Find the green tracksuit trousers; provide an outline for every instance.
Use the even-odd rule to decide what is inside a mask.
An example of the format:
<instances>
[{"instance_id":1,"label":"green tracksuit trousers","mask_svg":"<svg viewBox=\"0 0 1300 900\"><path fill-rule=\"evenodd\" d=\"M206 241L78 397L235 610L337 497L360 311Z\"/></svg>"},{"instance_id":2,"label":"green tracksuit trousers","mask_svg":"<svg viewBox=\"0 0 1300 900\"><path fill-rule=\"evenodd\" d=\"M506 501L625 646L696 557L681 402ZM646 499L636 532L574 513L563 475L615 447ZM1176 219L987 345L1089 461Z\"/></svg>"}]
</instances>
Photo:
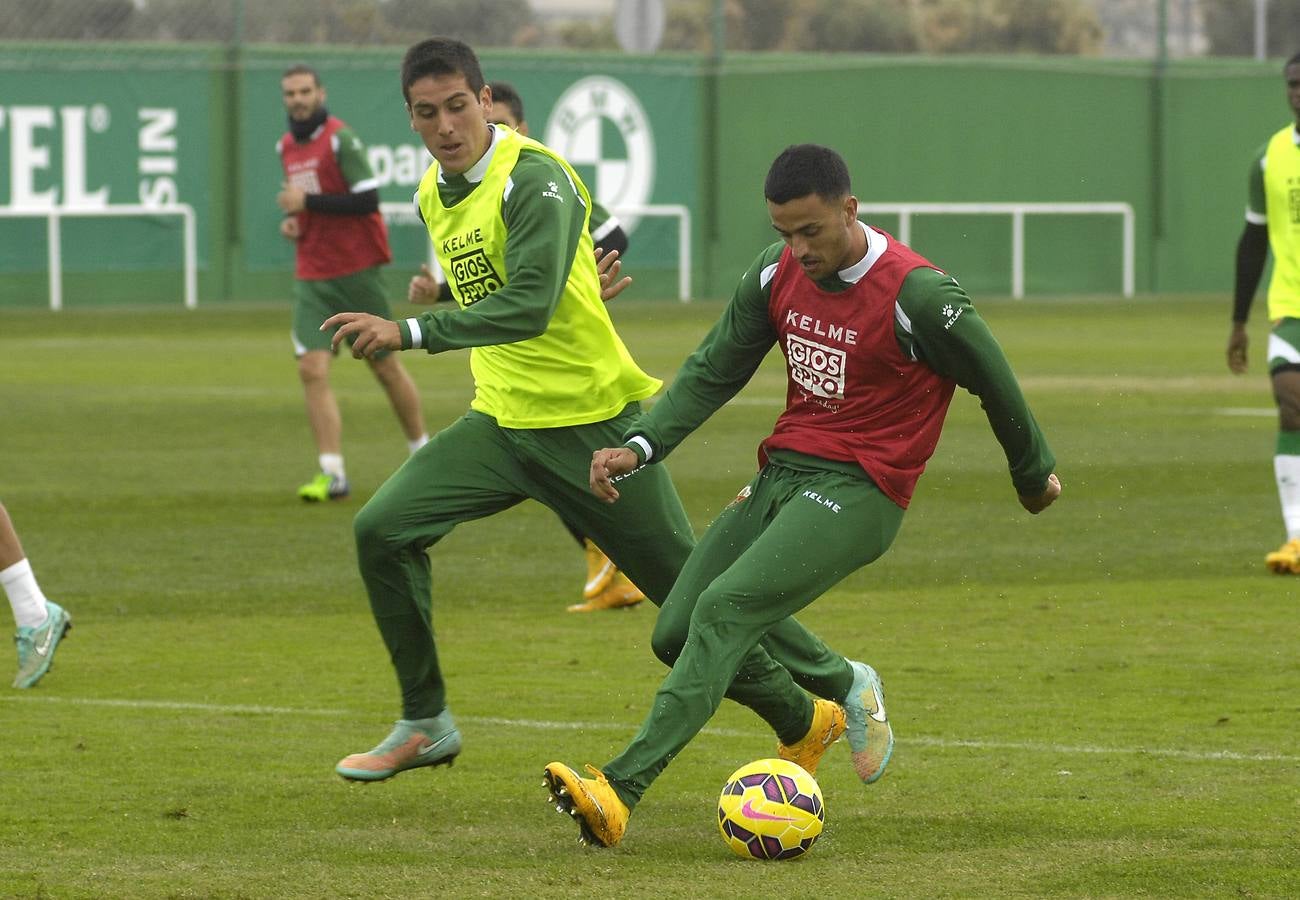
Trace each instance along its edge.
<instances>
[{"instance_id":1,"label":"green tracksuit trousers","mask_svg":"<svg viewBox=\"0 0 1300 900\"><path fill-rule=\"evenodd\" d=\"M659 617L653 640L661 656L676 648L676 661L654 698L649 715L627 749L601 769L622 799L631 807L667 765L707 722L726 695L757 709L792 705L801 692L786 670L755 648L773 631L846 576L883 555L901 527L903 511L864 476L802 464L810 458L789 454L768 463L750 483L749 490L723 511L706 532L685 565Z\"/></svg>"},{"instance_id":2,"label":"green tracksuit trousers","mask_svg":"<svg viewBox=\"0 0 1300 900\"><path fill-rule=\"evenodd\" d=\"M447 708L446 689L439 666L431 615L431 561L426 551L458 524L499 513L530 497L546 505L593 540L656 605L663 605L694 545L694 535L666 468L645 466L619 482L620 498L616 504L601 503L588 488L590 460L595 449L619 445L640 404L632 404L614 419L588 425L528 430L502 428L492 417L472 411L436 435L387 480L359 512L354 523L359 566L377 624L397 674L405 719L431 718ZM809 692L838 700L847 694L853 679L846 660L792 619L777 625L764 645L781 663L777 666L763 649L756 649L751 671L760 679L790 678L787 668ZM803 736L812 720L812 702L801 692L784 695L745 684L736 698L750 704L787 743ZM685 635L691 612L683 603L657 625L665 636L655 647L669 665L676 655L672 635Z\"/></svg>"}]
</instances>

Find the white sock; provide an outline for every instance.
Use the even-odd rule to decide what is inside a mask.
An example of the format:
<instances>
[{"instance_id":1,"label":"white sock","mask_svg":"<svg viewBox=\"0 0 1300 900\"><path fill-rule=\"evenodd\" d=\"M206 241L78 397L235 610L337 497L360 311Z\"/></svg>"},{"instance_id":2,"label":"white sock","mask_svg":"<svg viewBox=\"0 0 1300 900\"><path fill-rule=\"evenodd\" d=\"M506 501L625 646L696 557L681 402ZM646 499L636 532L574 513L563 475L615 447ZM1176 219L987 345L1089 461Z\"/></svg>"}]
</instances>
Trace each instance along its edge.
<instances>
[{"instance_id":1,"label":"white sock","mask_svg":"<svg viewBox=\"0 0 1300 900\"><path fill-rule=\"evenodd\" d=\"M417 439L408 440L408 449L411 454L413 454L426 444L428 443L429 437L426 433L422 433Z\"/></svg>"},{"instance_id":2,"label":"white sock","mask_svg":"<svg viewBox=\"0 0 1300 900\"><path fill-rule=\"evenodd\" d=\"M1292 455L1275 455L1274 460L1275 474L1280 502L1288 539L1300 538L1300 456Z\"/></svg>"},{"instance_id":3,"label":"white sock","mask_svg":"<svg viewBox=\"0 0 1300 900\"><path fill-rule=\"evenodd\" d=\"M28 560L25 558L0 572L0 582L8 596L17 627L36 627L45 622L48 614L47 601L36 580Z\"/></svg>"},{"instance_id":4,"label":"white sock","mask_svg":"<svg viewBox=\"0 0 1300 900\"><path fill-rule=\"evenodd\" d=\"M346 478L344 466L343 454L325 453L319 454L319 463L321 471L334 477L345 480Z\"/></svg>"}]
</instances>

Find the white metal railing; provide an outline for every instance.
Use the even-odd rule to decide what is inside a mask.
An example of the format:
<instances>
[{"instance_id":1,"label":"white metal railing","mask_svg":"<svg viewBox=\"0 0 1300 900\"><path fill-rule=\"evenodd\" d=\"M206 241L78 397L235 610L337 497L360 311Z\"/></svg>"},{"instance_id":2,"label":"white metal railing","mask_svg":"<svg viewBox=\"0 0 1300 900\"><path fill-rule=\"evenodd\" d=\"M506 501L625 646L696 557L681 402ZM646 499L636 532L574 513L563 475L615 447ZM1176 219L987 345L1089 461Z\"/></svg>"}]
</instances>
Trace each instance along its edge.
<instances>
[{"instance_id":1,"label":"white metal railing","mask_svg":"<svg viewBox=\"0 0 1300 900\"><path fill-rule=\"evenodd\" d=\"M986 203L881 203L859 204L859 213L874 214L895 214L899 216L898 239L910 245L912 214L1008 214L1012 221L1012 297L1024 297L1024 219L1026 214L1089 214L1120 215L1122 220L1122 287L1125 298L1131 298L1135 291L1135 215L1131 205L1123 202L990 202Z\"/></svg>"},{"instance_id":2,"label":"white metal railing","mask_svg":"<svg viewBox=\"0 0 1300 900\"><path fill-rule=\"evenodd\" d=\"M639 217L643 216L676 218L678 223L678 299L685 304L691 301L691 275L692 271L691 240L691 215L688 206L677 204L628 204L610 208L611 213L620 217Z\"/></svg>"},{"instance_id":3,"label":"white metal railing","mask_svg":"<svg viewBox=\"0 0 1300 900\"><path fill-rule=\"evenodd\" d=\"M685 304L691 300L691 276L692 268L691 245L691 215L688 207L676 204L630 204L611 208L610 212L621 218L646 216L675 218L678 222L678 299ZM404 223L419 223L413 203L408 202L384 202L380 204L380 210L386 221L398 221ZM436 277L441 281L442 277L434 248L430 241L428 249L428 262Z\"/></svg>"},{"instance_id":4,"label":"white metal railing","mask_svg":"<svg viewBox=\"0 0 1300 900\"><path fill-rule=\"evenodd\" d=\"M69 217L174 216L181 216L183 229L183 259L185 307L197 308L197 249L196 220L193 208L188 204L173 203L155 206L139 204L114 204L101 207L0 207L0 218L47 218L47 243L50 303L50 309L57 311L63 309L61 219Z\"/></svg>"}]
</instances>

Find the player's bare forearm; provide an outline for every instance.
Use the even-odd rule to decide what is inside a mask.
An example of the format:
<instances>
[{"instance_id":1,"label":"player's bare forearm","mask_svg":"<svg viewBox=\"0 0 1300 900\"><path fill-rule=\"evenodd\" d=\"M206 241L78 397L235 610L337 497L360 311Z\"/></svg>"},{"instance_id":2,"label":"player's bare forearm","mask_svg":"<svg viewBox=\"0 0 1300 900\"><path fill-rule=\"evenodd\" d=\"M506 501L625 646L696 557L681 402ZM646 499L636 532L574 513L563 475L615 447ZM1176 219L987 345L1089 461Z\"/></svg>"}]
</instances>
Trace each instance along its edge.
<instances>
[{"instance_id":1,"label":"player's bare forearm","mask_svg":"<svg viewBox=\"0 0 1300 900\"><path fill-rule=\"evenodd\" d=\"M375 353L384 350L402 350L402 345L400 328L396 322L366 313L347 312L333 315L320 326L321 331L337 328L332 338L332 348L337 351L339 344L350 337L354 338L351 351L354 358L373 358Z\"/></svg>"},{"instance_id":2,"label":"player's bare forearm","mask_svg":"<svg viewBox=\"0 0 1300 900\"><path fill-rule=\"evenodd\" d=\"M1237 374L1243 374L1247 369L1248 337L1244 323L1238 322L1233 324L1227 347L1227 361L1230 371Z\"/></svg>"},{"instance_id":3,"label":"player's bare forearm","mask_svg":"<svg viewBox=\"0 0 1300 900\"><path fill-rule=\"evenodd\" d=\"M1046 487L1042 493L1037 495L1019 495L1020 503L1030 514L1038 514L1052 504L1060 496L1062 488L1057 475L1051 474L1048 478Z\"/></svg>"},{"instance_id":4,"label":"player's bare forearm","mask_svg":"<svg viewBox=\"0 0 1300 900\"><path fill-rule=\"evenodd\" d=\"M594 494L600 499L608 503L614 503L620 494L613 484L618 478L636 469L641 463L636 453L627 447L620 448L606 448L595 451L592 459L590 473L590 487Z\"/></svg>"}]
</instances>

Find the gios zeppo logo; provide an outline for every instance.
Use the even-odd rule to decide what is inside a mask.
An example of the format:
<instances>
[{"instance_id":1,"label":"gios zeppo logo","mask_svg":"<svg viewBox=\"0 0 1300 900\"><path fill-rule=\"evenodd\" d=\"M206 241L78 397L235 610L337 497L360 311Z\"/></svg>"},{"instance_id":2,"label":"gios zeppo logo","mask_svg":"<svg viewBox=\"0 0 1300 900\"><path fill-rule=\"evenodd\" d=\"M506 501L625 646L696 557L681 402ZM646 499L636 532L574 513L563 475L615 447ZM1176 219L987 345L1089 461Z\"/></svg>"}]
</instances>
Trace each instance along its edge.
<instances>
[{"instance_id":1,"label":"gios zeppo logo","mask_svg":"<svg viewBox=\"0 0 1300 900\"><path fill-rule=\"evenodd\" d=\"M622 210L648 203L652 194L655 172L654 138L648 117L635 94L623 82L604 76L591 76L575 82L558 99L547 122L544 142L563 156L579 173L594 198L617 215L630 235L639 218Z\"/></svg>"}]
</instances>

